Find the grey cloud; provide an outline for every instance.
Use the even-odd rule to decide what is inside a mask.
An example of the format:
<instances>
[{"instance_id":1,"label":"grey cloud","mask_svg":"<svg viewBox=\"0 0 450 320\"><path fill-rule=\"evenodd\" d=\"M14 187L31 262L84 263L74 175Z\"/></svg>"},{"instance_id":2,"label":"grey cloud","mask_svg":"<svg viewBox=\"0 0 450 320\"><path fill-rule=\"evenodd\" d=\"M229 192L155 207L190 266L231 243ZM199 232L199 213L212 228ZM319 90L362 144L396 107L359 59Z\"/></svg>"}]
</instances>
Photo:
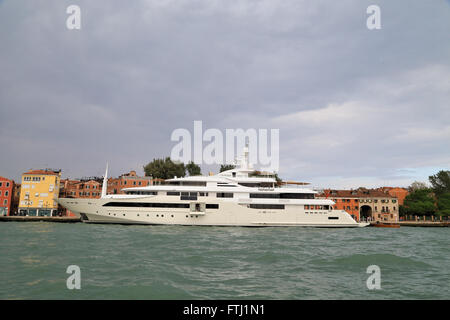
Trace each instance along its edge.
<instances>
[{"instance_id":1,"label":"grey cloud","mask_svg":"<svg viewBox=\"0 0 450 320\"><path fill-rule=\"evenodd\" d=\"M370 31L365 27L366 9L371 1L206 1L77 1L82 10L82 31L70 31L65 28L65 8L74 1L41 1L8 0L0 2L0 134L0 148L4 153L0 166L1 175L17 178L23 170L44 165L60 167L71 176L102 174L105 162L109 159L113 174L139 168L153 158L168 155L174 143L170 141L170 133L177 128L192 129L194 120L203 120L205 128L280 128L281 175L299 179L335 183L342 181L383 182L384 177L400 177L402 184L417 177L398 174L405 168L437 167L448 167L450 158L448 141L450 44L447 39L450 28L450 7L448 1L377 1L382 10L382 30ZM341 122L332 118L323 123L280 123L277 119L301 112L315 110L319 112L330 105L344 106L355 101L359 103Z\"/></svg>"}]
</instances>

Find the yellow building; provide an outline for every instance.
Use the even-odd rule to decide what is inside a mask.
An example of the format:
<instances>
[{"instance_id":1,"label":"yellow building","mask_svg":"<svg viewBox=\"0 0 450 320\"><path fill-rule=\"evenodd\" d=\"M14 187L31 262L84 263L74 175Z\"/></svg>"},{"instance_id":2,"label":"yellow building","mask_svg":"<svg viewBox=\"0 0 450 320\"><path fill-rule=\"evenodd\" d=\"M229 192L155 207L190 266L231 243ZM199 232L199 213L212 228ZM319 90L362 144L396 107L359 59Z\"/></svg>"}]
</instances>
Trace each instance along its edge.
<instances>
[{"instance_id":1,"label":"yellow building","mask_svg":"<svg viewBox=\"0 0 450 320\"><path fill-rule=\"evenodd\" d=\"M61 174L61 170L54 170L46 169L44 170L33 170L23 173L22 178L22 185L20 193L19 208L19 215L38 216L49 216L56 215L58 206L57 200L58 198Z\"/></svg>"}]
</instances>

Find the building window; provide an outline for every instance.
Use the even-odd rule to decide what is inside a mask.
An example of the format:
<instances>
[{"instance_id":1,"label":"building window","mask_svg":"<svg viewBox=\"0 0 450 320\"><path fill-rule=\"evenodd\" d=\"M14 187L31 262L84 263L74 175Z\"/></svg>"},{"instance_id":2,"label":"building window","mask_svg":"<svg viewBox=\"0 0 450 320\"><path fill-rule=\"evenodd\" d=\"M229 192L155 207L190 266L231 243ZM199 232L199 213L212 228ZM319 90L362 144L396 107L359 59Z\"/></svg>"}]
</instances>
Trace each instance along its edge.
<instances>
[{"instance_id":1,"label":"building window","mask_svg":"<svg viewBox=\"0 0 450 320\"><path fill-rule=\"evenodd\" d=\"M6 198L4 201L4 205L6 206L8 202L8 200Z\"/></svg>"}]
</instances>

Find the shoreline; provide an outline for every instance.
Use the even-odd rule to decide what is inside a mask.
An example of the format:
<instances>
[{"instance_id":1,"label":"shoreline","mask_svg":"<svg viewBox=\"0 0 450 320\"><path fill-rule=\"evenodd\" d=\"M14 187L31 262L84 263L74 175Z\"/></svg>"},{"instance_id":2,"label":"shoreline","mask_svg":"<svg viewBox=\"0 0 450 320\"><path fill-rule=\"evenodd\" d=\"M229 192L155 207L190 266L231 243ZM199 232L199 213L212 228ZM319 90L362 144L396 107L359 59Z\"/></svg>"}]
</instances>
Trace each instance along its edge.
<instances>
[{"instance_id":1,"label":"shoreline","mask_svg":"<svg viewBox=\"0 0 450 320\"><path fill-rule=\"evenodd\" d=\"M35 222L39 221L48 222L71 223L78 223L82 222L81 218L73 217L59 217L37 216L0 216L0 222Z\"/></svg>"},{"instance_id":2,"label":"shoreline","mask_svg":"<svg viewBox=\"0 0 450 320\"><path fill-rule=\"evenodd\" d=\"M0 222L40 222L38 221L46 222L69 223L80 223L82 222L81 218L73 217L59 217L37 216L0 216ZM403 227L450 227L450 222L448 221L400 221L395 223Z\"/></svg>"}]
</instances>

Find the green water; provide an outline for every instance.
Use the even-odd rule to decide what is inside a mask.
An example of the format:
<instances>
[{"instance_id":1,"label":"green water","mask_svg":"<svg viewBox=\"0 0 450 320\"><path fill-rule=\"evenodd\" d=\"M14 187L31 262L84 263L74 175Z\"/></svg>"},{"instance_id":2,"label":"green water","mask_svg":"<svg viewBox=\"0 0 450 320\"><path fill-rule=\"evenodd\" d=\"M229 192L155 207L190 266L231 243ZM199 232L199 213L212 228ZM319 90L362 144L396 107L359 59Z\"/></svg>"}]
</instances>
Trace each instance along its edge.
<instances>
[{"instance_id":1,"label":"green water","mask_svg":"<svg viewBox=\"0 0 450 320\"><path fill-rule=\"evenodd\" d=\"M375 228L341 229L204 227L99 225L34 222L8 222L0 224L0 299L7 299L450 299L450 228L413 228L403 227L399 229ZM69 276L66 272L68 265L79 265L81 272L81 290L67 290L66 281ZM366 285L368 265L379 265L381 272L381 290L369 290Z\"/></svg>"}]
</instances>

